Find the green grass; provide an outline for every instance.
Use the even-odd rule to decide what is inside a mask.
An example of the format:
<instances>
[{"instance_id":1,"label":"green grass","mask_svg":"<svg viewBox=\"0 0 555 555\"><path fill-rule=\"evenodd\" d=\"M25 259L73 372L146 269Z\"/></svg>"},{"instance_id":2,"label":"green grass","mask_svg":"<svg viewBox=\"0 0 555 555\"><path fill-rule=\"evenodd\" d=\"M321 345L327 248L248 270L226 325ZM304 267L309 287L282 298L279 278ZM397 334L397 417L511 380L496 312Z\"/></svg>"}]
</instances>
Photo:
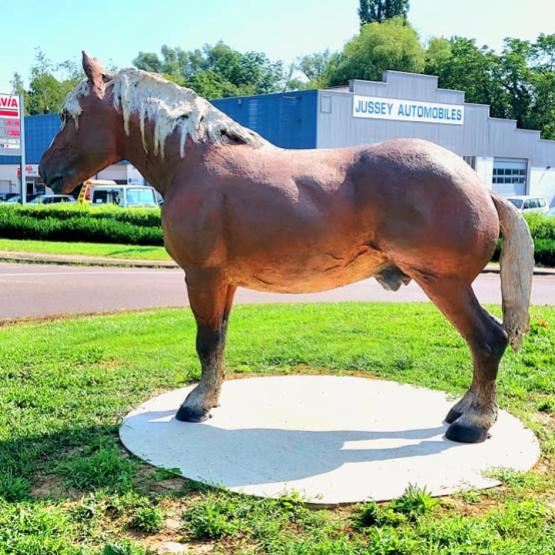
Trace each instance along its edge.
<instances>
[{"instance_id":1,"label":"green grass","mask_svg":"<svg viewBox=\"0 0 555 555\"><path fill-rule=\"evenodd\" d=\"M451 554L544 555L555 552L555 308L533 308L532 330L520 354L507 353L503 360L499 383L500 405L522 418L540 437L543 458L536 469L526 473L498 472L503 487L432 500L425 492L411 487L401 499L385 504L364 504L332 510L312 510L294 499L260 500L213 489L146 466L122 450L117 437L118 424L129 409L163 390L176 388L199 378L199 368L194 349L195 324L188 310L170 310L9 325L0 328L0 554L35 555L147 555L162 541L186 542L192 554L210 548L215 553L261 553L275 555ZM237 306L232 314L227 351L228 372L246 375L305 372L367 375L412 383L460 394L470 382L470 358L463 342L431 305L403 305L347 303L335 305Z\"/></svg>"},{"instance_id":2,"label":"green grass","mask_svg":"<svg viewBox=\"0 0 555 555\"><path fill-rule=\"evenodd\" d=\"M6 239L0 239L0 251L41 253L92 256L99 256L120 259L153 260L171 260L164 247L152 246L90 243L80 243L49 241Z\"/></svg>"}]
</instances>

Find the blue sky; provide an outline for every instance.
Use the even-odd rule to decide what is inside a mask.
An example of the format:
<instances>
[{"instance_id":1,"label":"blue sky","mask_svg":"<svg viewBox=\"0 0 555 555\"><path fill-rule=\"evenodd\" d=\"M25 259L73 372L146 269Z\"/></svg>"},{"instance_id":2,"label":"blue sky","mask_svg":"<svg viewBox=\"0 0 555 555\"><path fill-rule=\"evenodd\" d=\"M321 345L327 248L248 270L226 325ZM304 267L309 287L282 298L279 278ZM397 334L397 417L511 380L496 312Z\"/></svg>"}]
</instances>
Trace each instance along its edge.
<instances>
[{"instance_id":1,"label":"blue sky","mask_svg":"<svg viewBox=\"0 0 555 555\"><path fill-rule=\"evenodd\" d=\"M78 59L82 48L102 61L122 67L129 66L139 50L158 52L162 44L191 49L221 40L241 51L251 50L264 51L272 58L279 58L289 62L301 55L326 49L337 50L358 31L358 19L356 12L359 0L97 0L93 1L63 0L0 0L0 19L2 23L2 54L0 58L0 92L11 92L10 81L15 70L26 78L34 57L34 47L39 47L53 60ZM555 0L411 0L409 19L423 37L460 35L477 38L478 42L499 49L505 36L533 39L540 33L555 33Z\"/></svg>"}]
</instances>

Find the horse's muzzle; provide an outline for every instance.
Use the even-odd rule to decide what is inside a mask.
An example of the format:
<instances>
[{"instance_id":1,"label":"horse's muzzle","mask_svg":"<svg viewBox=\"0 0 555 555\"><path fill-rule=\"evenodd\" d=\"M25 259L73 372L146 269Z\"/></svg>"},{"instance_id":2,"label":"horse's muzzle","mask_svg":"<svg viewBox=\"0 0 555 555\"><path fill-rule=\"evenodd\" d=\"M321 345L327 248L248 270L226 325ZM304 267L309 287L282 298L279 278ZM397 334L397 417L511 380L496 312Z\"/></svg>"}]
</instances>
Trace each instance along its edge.
<instances>
[{"instance_id":1,"label":"horse's muzzle","mask_svg":"<svg viewBox=\"0 0 555 555\"><path fill-rule=\"evenodd\" d=\"M51 174L47 174L43 165L42 162L39 166L39 174L41 178L45 185L51 189L56 193L58 193L62 190L64 180L62 175Z\"/></svg>"}]
</instances>

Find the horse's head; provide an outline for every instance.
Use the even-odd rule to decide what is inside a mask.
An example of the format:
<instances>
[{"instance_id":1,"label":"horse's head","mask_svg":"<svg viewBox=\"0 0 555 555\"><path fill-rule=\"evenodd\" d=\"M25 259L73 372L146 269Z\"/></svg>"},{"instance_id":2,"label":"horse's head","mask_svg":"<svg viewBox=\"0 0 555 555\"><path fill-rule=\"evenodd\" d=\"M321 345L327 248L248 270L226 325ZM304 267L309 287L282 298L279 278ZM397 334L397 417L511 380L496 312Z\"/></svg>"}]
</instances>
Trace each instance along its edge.
<instances>
[{"instance_id":1,"label":"horse's head","mask_svg":"<svg viewBox=\"0 0 555 555\"><path fill-rule=\"evenodd\" d=\"M83 68L87 78L67 96L60 115L62 122L60 129L48 149L42 156L39 167L40 174L46 185L56 192L70 193L82 182L94 175L109 165L122 159L123 129L120 115L113 105L111 87L106 85L110 78L98 62L83 52Z\"/></svg>"}]
</instances>

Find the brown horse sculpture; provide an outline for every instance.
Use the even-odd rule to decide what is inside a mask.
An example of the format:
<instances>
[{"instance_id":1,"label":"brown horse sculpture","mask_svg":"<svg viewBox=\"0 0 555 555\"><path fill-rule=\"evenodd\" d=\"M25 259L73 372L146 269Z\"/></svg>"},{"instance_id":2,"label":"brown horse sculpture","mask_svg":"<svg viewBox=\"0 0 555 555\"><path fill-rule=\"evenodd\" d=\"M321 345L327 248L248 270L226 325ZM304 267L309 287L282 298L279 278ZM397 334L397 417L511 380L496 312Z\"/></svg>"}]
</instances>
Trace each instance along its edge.
<instances>
[{"instance_id":1,"label":"brown horse sculpture","mask_svg":"<svg viewBox=\"0 0 555 555\"><path fill-rule=\"evenodd\" d=\"M203 376L177 413L178 420L202 422L217 403L224 375L223 358L226 330L236 287L296 294L330 289L373 276L388 290L415 280L465 339L473 356L474 376L469 390L447 415L447 438L463 442L483 442L496 418L496 377L500 360L508 343L518 349L529 322L528 308L533 267L533 246L527 224L510 204L488 192L477 175L459 156L428 141L401 139L368 146L329 150L287 150L274 146L254 132L239 125L189 89L183 88L151 73L128 68L110 76L84 52L83 65L87 78L67 98L61 113L62 127L42 159L39 170L46 184L57 192L70 193L82 182L112 163L125 159L133 163L164 197L162 220L166 249L185 272L190 304L197 323L196 345ZM501 277L504 320L502 324L479 305L470 285L492 256L501 229L504 236Z\"/></svg>"}]
</instances>

